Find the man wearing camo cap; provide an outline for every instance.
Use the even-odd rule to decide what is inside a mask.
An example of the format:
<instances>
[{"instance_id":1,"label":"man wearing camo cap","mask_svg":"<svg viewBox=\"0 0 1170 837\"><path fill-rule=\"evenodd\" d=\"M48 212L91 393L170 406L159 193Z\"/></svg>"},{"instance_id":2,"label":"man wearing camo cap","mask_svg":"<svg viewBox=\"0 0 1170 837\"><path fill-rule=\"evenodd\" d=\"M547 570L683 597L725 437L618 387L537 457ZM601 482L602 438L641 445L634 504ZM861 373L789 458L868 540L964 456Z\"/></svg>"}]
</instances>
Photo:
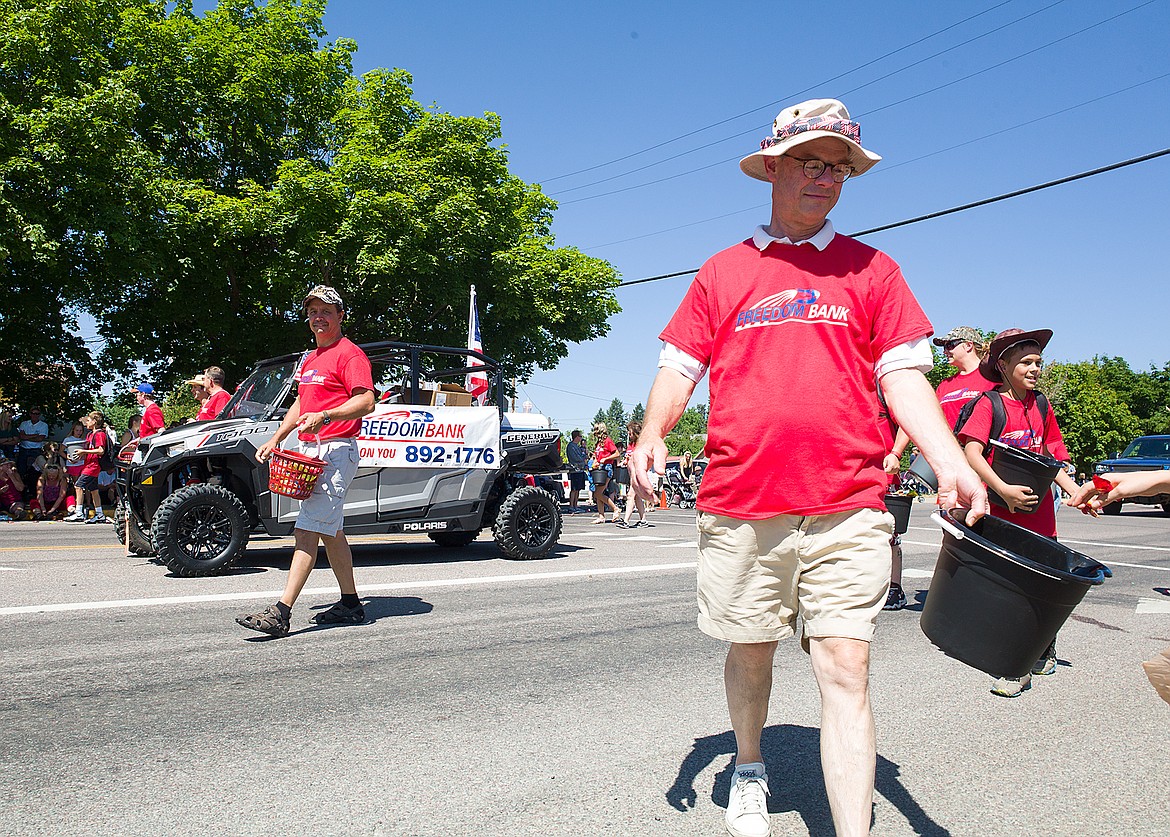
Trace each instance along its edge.
<instances>
[{"instance_id":1,"label":"man wearing camo cap","mask_svg":"<svg viewBox=\"0 0 1170 837\"><path fill-rule=\"evenodd\" d=\"M351 551L343 530L344 497L357 471L359 458L356 439L361 427L361 418L373 411L375 403L371 364L364 352L342 334L341 324L345 314L342 298L334 288L318 284L305 298L302 304L318 348L307 355L297 373L298 396L275 434L256 451L257 460L266 462L274 449L296 429L303 449L328 463L309 498L302 503L294 531L295 547L285 590L279 601L259 612L238 617L237 624L278 638L289 634L291 609L315 565L319 542L324 542L328 561L341 589L341 600L312 619L319 624L361 624L366 616L356 592Z\"/></svg>"}]
</instances>

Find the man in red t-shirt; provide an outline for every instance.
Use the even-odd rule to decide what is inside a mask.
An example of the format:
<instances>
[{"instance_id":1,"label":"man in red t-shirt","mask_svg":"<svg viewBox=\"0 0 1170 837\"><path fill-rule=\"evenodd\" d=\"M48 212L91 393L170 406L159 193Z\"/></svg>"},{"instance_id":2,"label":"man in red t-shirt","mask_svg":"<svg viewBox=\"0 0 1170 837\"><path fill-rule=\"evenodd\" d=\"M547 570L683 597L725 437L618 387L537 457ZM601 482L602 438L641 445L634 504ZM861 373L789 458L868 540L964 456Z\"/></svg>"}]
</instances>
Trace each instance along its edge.
<instances>
[{"instance_id":1,"label":"man in red t-shirt","mask_svg":"<svg viewBox=\"0 0 1170 837\"><path fill-rule=\"evenodd\" d=\"M202 378L203 387L208 394L207 400L203 403L200 411L197 416L197 420L207 420L216 418L230 399L230 393L224 388L225 374L222 368L215 366L206 368Z\"/></svg>"},{"instance_id":2,"label":"man in red t-shirt","mask_svg":"<svg viewBox=\"0 0 1170 837\"><path fill-rule=\"evenodd\" d=\"M875 388L879 379L893 416L922 448L939 476L942 502L950 508L962 501L979 517L987 507L984 488L964 459L923 373L932 366L929 323L891 258L853 239L836 234L827 219L847 178L870 169L881 158L860 146L860 128L836 100L813 100L782 110L759 151L741 160L742 171L771 185L772 219L747 240L717 254L703 266L661 337L664 345L632 464L634 485L645 499L653 497L647 470L665 473L665 436L680 417L696 384L709 369L711 398L706 451L709 461L699 495L699 628L731 643L723 675L738 754L724 822L734 836L769 833L766 774L759 743L768 709L775 641L792 635L799 615L822 697L821 743L827 794L838 835L866 835L871 821L875 745L868 691L869 643L890 582L889 542L894 522L884 507L883 442Z\"/></svg>"},{"instance_id":3,"label":"man in red t-shirt","mask_svg":"<svg viewBox=\"0 0 1170 837\"><path fill-rule=\"evenodd\" d=\"M153 385L144 382L139 384L135 389L135 394L138 405L144 409L139 432L139 439L145 439L165 429L165 421L160 407L155 403Z\"/></svg>"},{"instance_id":4,"label":"man in red t-shirt","mask_svg":"<svg viewBox=\"0 0 1170 837\"><path fill-rule=\"evenodd\" d=\"M967 326L953 327L943 338L935 338L932 342L943 349L948 362L960 371L940 382L936 392L948 426L954 428L963 406L982 392L993 389L996 384L986 378L980 369L980 363L987 350L985 340L977 329ZM883 464L888 475L899 472L902 457L911 440L904 430L899 429Z\"/></svg>"},{"instance_id":5,"label":"man in red t-shirt","mask_svg":"<svg viewBox=\"0 0 1170 837\"><path fill-rule=\"evenodd\" d=\"M343 530L345 494L357 471L359 458L356 440L361 428L361 418L374 410L375 399L371 365L365 353L341 333L345 306L336 289L318 284L302 302L318 348L307 355L297 373L298 395L275 434L257 450L256 459L265 463L279 443L297 429L303 449L327 463L309 498L302 503L294 531L295 548L284 593L276 603L257 613L242 615L236 620L241 626L277 637L287 636L290 628L291 609L315 565L319 542L324 542L328 561L341 589L341 600L312 619L319 624L362 624L366 615L356 591L351 550Z\"/></svg>"}]
</instances>

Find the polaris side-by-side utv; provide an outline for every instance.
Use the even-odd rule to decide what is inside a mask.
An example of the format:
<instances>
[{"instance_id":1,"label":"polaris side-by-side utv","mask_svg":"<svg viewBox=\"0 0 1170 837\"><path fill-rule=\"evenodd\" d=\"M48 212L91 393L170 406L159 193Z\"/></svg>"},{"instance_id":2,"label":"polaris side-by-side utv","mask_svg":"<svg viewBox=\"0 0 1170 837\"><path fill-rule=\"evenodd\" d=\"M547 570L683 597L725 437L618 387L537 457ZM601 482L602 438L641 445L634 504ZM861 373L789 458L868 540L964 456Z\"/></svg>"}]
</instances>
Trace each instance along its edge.
<instances>
[{"instance_id":1,"label":"polaris side-by-side utv","mask_svg":"<svg viewBox=\"0 0 1170 837\"><path fill-rule=\"evenodd\" d=\"M522 475L561 471L560 434L542 414L507 412L501 366L480 351L380 341L360 346L371 359L377 407L363 423L359 469L345 498L344 531L348 534L419 533L443 547L467 546L488 526L504 556L515 559L543 558L556 544L563 526L559 505L548 491L526 485ZM269 490L269 464L256 461L256 449L274 434L295 397L295 377L305 354L291 354L260 361L215 419L184 425L126 445L118 455L116 534L137 554L154 556L180 577L222 574L244 555L251 532L262 531L275 536L291 534L301 503ZM471 371L484 373L493 384L497 404L491 408L461 406L471 399L461 387L442 384L462 381ZM453 432L462 416L474 417L491 435L474 446L428 442ZM385 444L397 447L379 447L379 434L400 434ZM295 431L282 446L295 447Z\"/></svg>"}]
</instances>

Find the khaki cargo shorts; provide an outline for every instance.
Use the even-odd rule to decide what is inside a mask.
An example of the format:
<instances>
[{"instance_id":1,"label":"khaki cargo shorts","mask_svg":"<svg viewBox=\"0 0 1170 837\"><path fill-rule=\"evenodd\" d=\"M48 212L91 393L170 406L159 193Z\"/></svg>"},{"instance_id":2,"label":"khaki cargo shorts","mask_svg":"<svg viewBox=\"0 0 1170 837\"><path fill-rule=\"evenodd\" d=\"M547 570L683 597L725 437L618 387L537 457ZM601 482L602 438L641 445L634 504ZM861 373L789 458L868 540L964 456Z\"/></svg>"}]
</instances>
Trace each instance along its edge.
<instances>
[{"instance_id":1,"label":"khaki cargo shorts","mask_svg":"<svg viewBox=\"0 0 1170 837\"><path fill-rule=\"evenodd\" d=\"M343 525L345 495L358 470L358 446L355 439L334 439L322 442L319 447L316 442L301 442L301 450L308 455L314 455L326 461L326 466L308 499L302 501L295 528L332 537L342 531Z\"/></svg>"},{"instance_id":2,"label":"khaki cargo shorts","mask_svg":"<svg viewBox=\"0 0 1170 837\"><path fill-rule=\"evenodd\" d=\"M876 619L885 601L891 577L891 539L895 523L891 514L869 508L819 516L782 515L763 520L742 520L700 511L698 518L699 546L698 575L698 627L707 635L730 642L755 643L783 639L794 635L798 615L803 621L804 640L813 637L843 637L869 641L873 637Z\"/></svg>"}]
</instances>

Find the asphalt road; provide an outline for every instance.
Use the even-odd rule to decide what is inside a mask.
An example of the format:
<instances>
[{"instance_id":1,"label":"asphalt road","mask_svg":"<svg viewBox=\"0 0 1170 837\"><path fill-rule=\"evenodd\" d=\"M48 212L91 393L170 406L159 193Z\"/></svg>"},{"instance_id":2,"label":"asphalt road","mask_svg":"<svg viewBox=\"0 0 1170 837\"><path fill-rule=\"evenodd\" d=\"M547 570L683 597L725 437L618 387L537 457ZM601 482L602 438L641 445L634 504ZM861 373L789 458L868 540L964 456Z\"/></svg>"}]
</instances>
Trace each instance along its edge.
<instances>
[{"instance_id":1,"label":"asphalt road","mask_svg":"<svg viewBox=\"0 0 1170 837\"><path fill-rule=\"evenodd\" d=\"M294 635L275 641L239 629L232 617L272 601L282 587L290 540L255 540L246 565L225 578L179 579L147 560L124 557L107 526L0 523L0 835L720 835L733 749L721 689L722 646L694 628L693 517L674 510L653 513L654 528L623 531L573 515L555 557L537 563L505 562L486 538L463 550L448 551L408 538L358 538L355 553L370 625L319 629L307 617L336 598L323 562L294 613ZM1092 590L1060 634L1060 670L1014 701L989 695L990 678L935 651L918 628L918 615L938 550L939 534L919 504L906 537L906 586L916 606L882 616L874 646L873 689L879 748L875 835L1165 835L1170 833L1170 711L1147 683L1140 664L1170 644L1170 518L1140 510L1094 521L1066 510L1059 517L1062 538L1114 568L1115 578ZM775 835L832 835L818 759L818 700L806 657L792 641L777 653L776 685L765 740Z\"/></svg>"}]
</instances>

